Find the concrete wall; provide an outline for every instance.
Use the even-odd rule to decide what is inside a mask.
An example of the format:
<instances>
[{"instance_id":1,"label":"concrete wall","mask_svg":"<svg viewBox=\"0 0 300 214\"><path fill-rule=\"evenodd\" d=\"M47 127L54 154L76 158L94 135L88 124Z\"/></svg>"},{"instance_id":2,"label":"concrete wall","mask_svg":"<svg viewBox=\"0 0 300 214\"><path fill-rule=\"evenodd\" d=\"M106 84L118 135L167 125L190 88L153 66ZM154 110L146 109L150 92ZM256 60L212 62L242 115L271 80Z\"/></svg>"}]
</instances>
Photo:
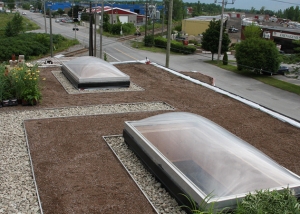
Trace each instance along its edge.
<instances>
[{"instance_id":1,"label":"concrete wall","mask_svg":"<svg viewBox=\"0 0 300 214\"><path fill-rule=\"evenodd\" d=\"M197 35L201 34L207 29L210 22L209 21L195 20L183 20L182 23L182 31L189 35L199 36Z\"/></svg>"}]
</instances>

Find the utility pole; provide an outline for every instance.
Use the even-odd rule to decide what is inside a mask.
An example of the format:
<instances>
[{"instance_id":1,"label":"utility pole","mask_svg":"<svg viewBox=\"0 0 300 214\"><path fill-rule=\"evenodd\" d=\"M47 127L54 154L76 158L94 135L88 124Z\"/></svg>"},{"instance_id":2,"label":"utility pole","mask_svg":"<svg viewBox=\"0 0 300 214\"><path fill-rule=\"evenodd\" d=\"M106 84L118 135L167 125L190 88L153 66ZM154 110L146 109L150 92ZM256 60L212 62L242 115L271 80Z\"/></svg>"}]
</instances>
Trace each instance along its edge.
<instances>
[{"instance_id":1,"label":"utility pole","mask_svg":"<svg viewBox=\"0 0 300 214\"><path fill-rule=\"evenodd\" d=\"M169 0L168 17L168 21L167 38L167 42L166 63L165 67L168 68L169 68L170 49L171 43L171 35L172 19L173 2L173 0Z\"/></svg>"},{"instance_id":2,"label":"utility pole","mask_svg":"<svg viewBox=\"0 0 300 214\"><path fill-rule=\"evenodd\" d=\"M102 0L101 11L101 22L100 26L101 24L100 29L100 57L102 60L102 52L103 54L102 45L103 47L102 41L103 27L103 20L104 6L104 0Z\"/></svg>"},{"instance_id":3,"label":"utility pole","mask_svg":"<svg viewBox=\"0 0 300 214\"><path fill-rule=\"evenodd\" d=\"M163 36L164 28L164 23L165 9L165 1L163 0L163 11L162 24L162 35L160 36Z\"/></svg>"},{"instance_id":4,"label":"utility pole","mask_svg":"<svg viewBox=\"0 0 300 214\"><path fill-rule=\"evenodd\" d=\"M93 32L92 19L91 6L92 8L91 0L90 2L90 11L89 16L90 20L89 18L90 23L89 30L89 56L93 56Z\"/></svg>"},{"instance_id":5,"label":"utility pole","mask_svg":"<svg viewBox=\"0 0 300 214\"><path fill-rule=\"evenodd\" d=\"M145 38L147 35L147 28L148 18L147 20L148 14L148 1L146 0L146 8L145 6L146 10L145 25Z\"/></svg>"},{"instance_id":6,"label":"utility pole","mask_svg":"<svg viewBox=\"0 0 300 214\"><path fill-rule=\"evenodd\" d=\"M52 4L49 10L49 14L50 18L49 17L50 21L49 19L50 23L50 53L52 59L53 56L53 42L52 27L52 13L51 12L52 8Z\"/></svg>"},{"instance_id":7,"label":"utility pole","mask_svg":"<svg viewBox=\"0 0 300 214\"><path fill-rule=\"evenodd\" d=\"M97 16L96 10L97 6L97 2L96 1L96 6L94 12L94 54L93 54L96 58L96 32L97 34L96 29L97 29L96 26L96 22L97 24L96 20Z\"/></svg>"},{"instance_id":8,"label":"utility pole","mask_svg":"<svg viewBox=\"0 0 300 214\"><path fill-rule=\"evenodd\" d=\"M47 35L47 31L46 18L46 0L44 0L44 16L45 28L45 32Z\"/></svg>"},{"instance_id":9,"label":"utility pole","mask_svg":"<svg viewBox=\"0 0 300 214\"><path fill-rule=\"evenodd\" d=\"M222 3L222 10L221 14L220 27L220 35L219 40L218 51L218 55L217 62L219 65L220 59L222 46L223 30L223 23L224 11L224 7L228 4L227 0L221 0L223 1L218 3ZM235 0L232 0L232 3L230 4L234 4ZM217 3L217 0L215 0L215 3Z\"/></svg>"}]
</instances>

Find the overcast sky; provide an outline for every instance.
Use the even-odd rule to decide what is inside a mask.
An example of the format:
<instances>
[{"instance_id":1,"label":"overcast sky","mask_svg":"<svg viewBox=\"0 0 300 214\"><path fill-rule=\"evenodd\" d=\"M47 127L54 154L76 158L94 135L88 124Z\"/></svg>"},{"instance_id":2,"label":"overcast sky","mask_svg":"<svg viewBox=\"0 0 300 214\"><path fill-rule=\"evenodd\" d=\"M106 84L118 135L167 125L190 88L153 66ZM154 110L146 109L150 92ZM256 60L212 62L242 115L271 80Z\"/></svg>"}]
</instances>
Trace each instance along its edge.
<instances>
[{"instance_id":1,"label":"overcast sky","mask_svg":"<svg viewBox=\"0 0 300 214\"><path fill-rule=\"evenodd\" d=\"M270 10L274 11L283 10L288 8L292 6L297 7L295 6L300 6L300 0L252 0L235 0L235 2L233 5L231 4L232 0L227 0L228 4L227 3L227 8L232 8L234 7L238 9L249 9L250 11L251 7L253 7L257 10L259 10L264 6L266 10ZM214 3L214 0L200 0L200 3L211 4L209 3ZM198 2L198 0L182 0L185 2ZM221 5L222 0L217 0L217 2L221 2L219 4Z\"/></svg>"}]
</instances>

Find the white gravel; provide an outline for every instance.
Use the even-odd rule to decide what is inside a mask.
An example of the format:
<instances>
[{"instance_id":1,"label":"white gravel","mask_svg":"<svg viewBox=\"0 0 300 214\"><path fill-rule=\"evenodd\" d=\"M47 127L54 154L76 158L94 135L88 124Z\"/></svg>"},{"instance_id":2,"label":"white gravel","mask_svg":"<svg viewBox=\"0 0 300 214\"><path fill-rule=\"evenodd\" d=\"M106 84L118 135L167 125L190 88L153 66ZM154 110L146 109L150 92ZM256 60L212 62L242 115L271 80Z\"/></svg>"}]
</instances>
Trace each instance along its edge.
<instances>
[{"instance_id":1,"label":"white gravel","mask_svg":"<svg viewBox=\"0 0 300 214\"><path fill-rule=\"evenodd\" d=\"M66 117L107 114L134 112L168 110L173 110L173 107L163 102L152 102L150 103L137 103L108 105L102 105L75 107L51 109L34 110L2 112L0 114L0 164L0 213L40 213L38 198L35 189L34 179L31 170L31 166L27 148L26 140L23 125L23 121L29 119L36 119L60 117Z\"/></svg>"},{"instance_id":2,"label":"white gravel","mask_svg":"<svg viewBox=\"0 0 300 214\"><path fill-rule=\"evenodd\" d=\"M185 212L181 209L176 201L161 185L149 171L145 168L141 162L137 157L128 147L124 141L124 138L121 136L106 136L104 138L107 143L121 162L131 176L147 198L151 203L158 213L173 214L184 214Z\"/></svg>"},{"instance_id":3,"label":"white gravel","mask_svg":"<svg viewBox=\"0 0 300 214\"><path fill-rule=\"evenodd\" d=\"M130 85L127 89L126 87L116 88L111 87L109 88L101 88L93 89L79 90L75 88L74 87L68 80L60 70L56 70L58 71L52 71L53 74L56 78L61 84L64 88L68 94L72 94L89 93L95 93L110 92L129 91L143 91L145 90L132 82L130 82Z\"/></svg>"}]
</instances>

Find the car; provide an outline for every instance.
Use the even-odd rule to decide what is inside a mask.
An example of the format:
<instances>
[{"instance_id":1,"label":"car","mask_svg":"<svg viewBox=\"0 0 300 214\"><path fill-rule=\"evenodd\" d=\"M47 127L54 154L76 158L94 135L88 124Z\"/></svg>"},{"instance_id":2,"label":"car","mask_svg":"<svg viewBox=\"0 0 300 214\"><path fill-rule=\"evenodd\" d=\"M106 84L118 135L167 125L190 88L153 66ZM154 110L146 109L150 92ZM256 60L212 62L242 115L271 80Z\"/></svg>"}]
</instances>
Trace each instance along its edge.
<instances>
[{"instance_id":1,"label":"car","mask_svg":"<svg viewBox=\"0 0 300 214\"><path fill-rule=\"evenodd\" d=\"M60 19L56 19L55 22L58 23L62 21Z\"/></svg>"},{"instance_id":2,"label":"car","mask_svg":"<svg viewBox=\"0 0 300 214\"><path fill-rule=\"evenodd\" d=\"M284 75L284 74L289 72L289 68L286 66L280 65L278 70L277 73L280 74Z\"/></svg>"},{"instance_id":3,"label":"car","mask_svg":"<svg viewBox=\"0 0 300 214\"><path fill-rule=\"evenodd\" d=\"M22 15L26 15L26 12L22 12Z\"/></svg>"},{"instance_id":4,"label":"car","mask_svg":"<svg viewBox=\"0 0 300 214\"><path fill-rule=\"evenodd\" d=\"M233 27L230 27L228 31L230 33L237 33L238 31L238 29Z\"/></svg>"}]
</instances>

